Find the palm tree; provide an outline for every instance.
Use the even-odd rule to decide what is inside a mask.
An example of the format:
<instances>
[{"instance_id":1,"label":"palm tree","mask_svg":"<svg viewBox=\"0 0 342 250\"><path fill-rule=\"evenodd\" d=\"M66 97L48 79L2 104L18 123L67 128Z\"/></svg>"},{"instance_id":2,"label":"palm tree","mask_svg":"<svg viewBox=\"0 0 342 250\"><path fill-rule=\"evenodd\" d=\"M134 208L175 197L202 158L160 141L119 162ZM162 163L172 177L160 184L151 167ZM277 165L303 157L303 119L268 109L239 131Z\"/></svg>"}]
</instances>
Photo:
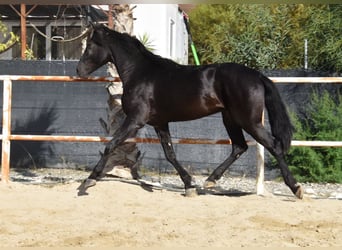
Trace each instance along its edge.
<instances>
[{"instance_id":1,"label":"palm tree","mask_svg":"<svg viewBox=\"0 0 342 250\"><path fill-rule=\"evenodd\" d=\"M114 175L120 177L130 177L136 179L138 178L137 165L140 153L137 147L136 143L124 143L108 153L107 155L101 155L101 157L107 157L109 154L109 158L101 174L98 178L104 177L106 175ZM121 82L113 82L107 86L108 96L107 123L102 118L100 121L107 134L110 136L116 131L123 120L125 116L121 106L122 84ZM109 6L109 27L119 32L133 34L133 8L131 8L129 4L114 4ZM114 65L110 63L108 66L108 71L110 75L114 77L119 76Z\"/></svg>"}]
</instances>

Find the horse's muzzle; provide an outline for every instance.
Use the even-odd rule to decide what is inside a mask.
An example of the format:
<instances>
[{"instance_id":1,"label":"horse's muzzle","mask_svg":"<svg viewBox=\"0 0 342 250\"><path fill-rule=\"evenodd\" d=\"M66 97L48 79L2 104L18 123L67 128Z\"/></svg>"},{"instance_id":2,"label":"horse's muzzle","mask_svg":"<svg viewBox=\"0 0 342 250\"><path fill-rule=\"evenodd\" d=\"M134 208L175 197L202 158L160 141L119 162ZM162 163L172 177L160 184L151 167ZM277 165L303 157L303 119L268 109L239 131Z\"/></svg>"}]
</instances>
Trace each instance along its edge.
<instances>
[{"instance_id":1,"label":"horse's muzzle","mask_svg":"<svg viewBox=\"0 0 342 250\"><path fill-rule=\"evenodd\" d=\"M82 67L79 67L79 64L76 69L76 72L79 77L84 78L88 77L90 75L86 73L85 72L85 71L80 68Z\"/></svg>"}]
</instances>

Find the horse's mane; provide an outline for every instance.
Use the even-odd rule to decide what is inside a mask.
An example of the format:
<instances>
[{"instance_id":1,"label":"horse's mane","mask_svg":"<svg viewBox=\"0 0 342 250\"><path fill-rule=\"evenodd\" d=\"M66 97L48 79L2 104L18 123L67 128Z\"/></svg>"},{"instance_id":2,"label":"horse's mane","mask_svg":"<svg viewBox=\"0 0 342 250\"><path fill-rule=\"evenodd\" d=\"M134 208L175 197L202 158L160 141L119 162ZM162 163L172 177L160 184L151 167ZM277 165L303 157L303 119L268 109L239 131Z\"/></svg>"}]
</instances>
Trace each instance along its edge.
<instances>
[{"instance_id":1,"label":"horse's mane","mask_svg":"<svg viewBox=\"0 0 342 250\"><path fill-rule=\"evenodd\" d=\"M179 65L177 63L169 59L156 55L147 49L137 38L133 37L126 33L121 33L108 28L104 26L114 39L118 40L118 39L122 41L122 45L126 47L129 51L133 48L131 47L136 48L139 53L149 60L158 64L177 65Z\"/></svg>"}]
</instances>

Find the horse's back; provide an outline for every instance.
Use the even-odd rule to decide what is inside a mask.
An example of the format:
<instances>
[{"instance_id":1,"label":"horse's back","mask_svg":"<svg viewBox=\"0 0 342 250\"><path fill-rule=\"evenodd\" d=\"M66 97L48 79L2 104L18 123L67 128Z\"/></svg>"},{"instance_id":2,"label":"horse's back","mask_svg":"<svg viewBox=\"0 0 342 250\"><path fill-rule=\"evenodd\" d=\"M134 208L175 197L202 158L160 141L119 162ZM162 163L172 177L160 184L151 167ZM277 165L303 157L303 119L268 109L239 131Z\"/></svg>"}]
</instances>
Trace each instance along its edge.
<instances>
[{"instance_id":1,"label":"horse's back","mask_svg":"<svg viewBox=\"0 0 342 250\"><path fill-rule=\"evenodd\" d=\"M256 70L240 64L234 63L222 63L217 66L217 77L219 77L229 81L229 84L233 84L248 85L252 86L256 84L260 84L260 76L262 76L262 73Z\"/></svg>"},{"instance_id":2,"label":"horse's back","mask_svg":"<svg viewBox=\"0 0 342 250\"><path fill-rule=\"evenodd\" d=\"M220 64L217 68L216 76L216 80L220 83L221 87L230 92L231 95L235 95L236 98L239 98L236 95L244 95L240 97L246 98L249 95L259 91L264 90L264 85L261 79L262 73L258 71L243 65L234 63L223 63L225 64Z\"/></svg>"},{"instance_id":3,"label":"horse's back","mask_svg":"<svg viewBox=\"0 0 342 250\"><path fill-rule=\"evenodd\" d=\"M226 63L222 64L214 64L202 66L187 66L179 65L176 67L167 67L161 70L154 70L153 80L149 81L153 86L153 99L151 106L154 116L154 121L179 121L192 120L225 110L229 110L232 116L241 118L241 112L244 113L243 118L250 116L250 110L262 110L264 99L264 90L259 77L259 72L239 64L231 63Z\"/></svg>"},{"instance_id":4,"label":"horse's back","mask_svg":"<svg viewBox=\"0 0 342 250\"><path fill-rule=\"evenodd\" d=\"M154 91L153 98L153 108L161 120L178 121L192 120L218 112L223 106L216 94L214 87L216 69L211 66L200 66L202 67L178 65L175 67L166 68L159 71L154 71L156 74L150 82L152 83Z\"/></svg>"}]
</instances>

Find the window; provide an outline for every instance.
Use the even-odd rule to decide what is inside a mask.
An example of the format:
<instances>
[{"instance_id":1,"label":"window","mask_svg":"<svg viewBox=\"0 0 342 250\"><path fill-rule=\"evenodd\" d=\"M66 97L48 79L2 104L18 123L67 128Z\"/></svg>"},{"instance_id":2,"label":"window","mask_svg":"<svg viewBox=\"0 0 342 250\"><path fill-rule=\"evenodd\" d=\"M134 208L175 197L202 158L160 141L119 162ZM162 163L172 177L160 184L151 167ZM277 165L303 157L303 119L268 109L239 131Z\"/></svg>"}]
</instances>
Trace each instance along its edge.
<instances>
[{"instance_id":1,"label":"window","mask_svg":"<svg viewBox=\"0 0 342 250\"><path fill-rule=\"evenodd\" d=\"M27 47L33 51L33 59L44 60L48 59L57 60L79 59L82 53L82 42L80 38L76 40L64 43L52 41L52 40L46 37L49 37L60 40L68 40L74 38L78 36L83 32L80 26L58 26L50 25L46 26L36 26L40 32L47 35L44 37L31 27L27 26ZM12 49L12 58L16 59L21 57L21 46L18 42ZM20 37L20 26L13 26L12 31Z\"/></svg>"},{"instance_id":2,"label":"window","mask_svg":"<svg viewBox=\"0 0 342 250\"><path fill-rule=\"evenodd\" d=\"M46 52L46 47L45 38L43 37L39 34L31 27L27 27L27 33L26 37L27 41L27 47L33 51L33 57L37 59L45 59ZM12 49L12 58L16 59L17 58L21 58L21 47L20 43L17 43ZM13 25L12 30L16 35L20 36L20 27L18 26L14 26ZM45 33L45 27L43 26L39 26L37 27L41 32Z\"/></svg>"},{"instance_id":3,"label":"window","mask_svg":"<svg viewBox=\"0 0 342 250\"><path fill-rule=\"evenodd\" d=\"M79 59L80 56L82 52L82 48L81 39L76 40L64 43L56 42L51 41L51 58L54 59L62 60L67 59ZM74 26L70 26L64 27L60 26L56 27L52 26L51 29L51 36L55 39L64 40L68 40L76 37L80 35L82 31L80 27Z\"/></svg>"}]
</instances>

